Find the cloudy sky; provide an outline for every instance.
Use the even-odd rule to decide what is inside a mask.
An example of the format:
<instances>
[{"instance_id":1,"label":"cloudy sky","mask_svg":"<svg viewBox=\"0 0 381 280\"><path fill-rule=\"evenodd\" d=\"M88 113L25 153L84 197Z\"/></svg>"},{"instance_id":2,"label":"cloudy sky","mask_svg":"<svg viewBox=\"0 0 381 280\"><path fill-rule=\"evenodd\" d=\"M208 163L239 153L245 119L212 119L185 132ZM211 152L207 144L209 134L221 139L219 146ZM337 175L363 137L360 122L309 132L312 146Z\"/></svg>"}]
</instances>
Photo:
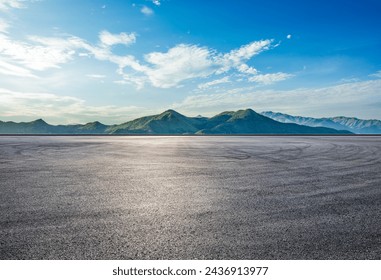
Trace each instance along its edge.
<instances>
[{"instance_id":1,"label":"cloudy sky","mask_svg":"<svg viewBox=\"0 0 381 280\"><path fill-rule=\"evenodd\" d=\"M381 119L381 2L377 0L347 1L341 0L304 1L191 0L84 0L78 1L56 0L0 0L0 120L28 121L41 118L53 124L81 123L98 120L108 124L124 122L140 116L159 113L170 108L189 116L198 115L211 116L222 111L251 108L259 112L267 110L314 117L343 115L369 119L374 118Z\"/></svg>"}]
</instances>

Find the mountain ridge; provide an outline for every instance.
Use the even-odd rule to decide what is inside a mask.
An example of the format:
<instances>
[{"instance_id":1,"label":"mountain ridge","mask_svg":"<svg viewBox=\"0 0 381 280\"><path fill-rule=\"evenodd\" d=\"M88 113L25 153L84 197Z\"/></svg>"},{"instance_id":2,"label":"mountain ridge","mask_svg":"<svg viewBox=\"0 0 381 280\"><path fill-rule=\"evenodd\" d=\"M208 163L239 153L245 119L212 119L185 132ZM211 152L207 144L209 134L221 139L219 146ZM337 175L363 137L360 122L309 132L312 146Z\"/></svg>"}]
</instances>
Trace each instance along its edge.
<instances>
[{"instance_id":1,"label":"mountain ridge","mask_svg":"<svg viewBox=\"0 0 381 280\"><path fill-rule=\"evenodd\" d=\"M130 121L115 125L106 125L96 121L84 124L66 125L51 125L40 119L30 122L0 122L0 134L88 134L121 134L132 135L136 134L157 135L163 134L168 135L211 135L220 134L224 135L245 134L348 134L353 134L345 130L340 130L324 127L314 127L289 123L283 123L258 113L251 109L244 109L236 111L225 111L210 118L202 117L188 117L177 112L175 110L169 109L159 114L141 117Z\"/></svg>"},{"instance_id":2,"label":"mountain ridge","mask_svg":"<svg viewBox=\"0 0 381 280\"><path fill-rule=\"evenodd\" d=\"M336 117L314 118L310 117L296 116L291 115L282 113L269 111L267 111L260 113L263 115L273 119L274 120L285 123L293 123L301 125L305 125L313 127L317 127L321 126L331 128L338 130L347 130L357 134L381 134L381 120L373 119L366 120L353 117L338 116Z\"/></svg>"}]
</instances>

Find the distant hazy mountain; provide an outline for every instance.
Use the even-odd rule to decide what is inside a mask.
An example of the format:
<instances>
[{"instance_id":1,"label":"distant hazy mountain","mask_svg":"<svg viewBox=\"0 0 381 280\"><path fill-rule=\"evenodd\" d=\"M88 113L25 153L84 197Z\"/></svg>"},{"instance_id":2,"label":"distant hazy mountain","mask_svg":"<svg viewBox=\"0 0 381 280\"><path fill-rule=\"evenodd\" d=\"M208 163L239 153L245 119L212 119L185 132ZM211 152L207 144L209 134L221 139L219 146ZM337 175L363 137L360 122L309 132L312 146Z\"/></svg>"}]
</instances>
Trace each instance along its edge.
<instances>
[{"instance_id":1,"label":"distant hazy mountain","mask_svg":"<svg viewBox=\"0 0 381 280\"><path fill-rule=\"evenodd\" d=\"M103 134L108 126L97 122L88 123L84 125L79 124L73 125L58 125L56 126L48 124L42 119L40 119L30 122L22 122L18 123L12 122L4 122L0 121L0 134L99 134Z\"/></svg>"},{"instance_id":2,"label":"distant hazy mountain","mask_svg":"<svg viewBox=\"0 0 381 280\"><path fill-rule=\"evenodd\" d=\"M293 123L315 127L327 127L332 128L338 130L348 130L354 133L363 134L381 134L381 121L373 119L374 120L365 120L354 118L344 117L318 118L295 116L279 113L269 111L260 113L265 116L273 119L280 122L287 123Z\"/></svg>"},{"instance_id":3,"label":"distant hazy mountain","mask_svg":"<svg viewBox=\"0 0 381 280\"><path fill-rule=\"evenodd\" d=\"M22 133L28 134L39 133L50 133L51 127L51 126L41 119L40 119L30 122L22 122L18 123L12 122L4 122L0 121L0 133L13 133L17 134Z\"/></svg>"},{"instance_id":4,"label":"distant hazy mountain","mask_svg":"<svg viewBox=\"0 0 381 280\"><path fill-rule=\"evenodd\" d=\"M349 131L335 129L323 127L313 127L289 123L282 123L257 113L250 109L245 110L231 111L221 113L211 118L201 117L187 117L173 110L168 110L160 114L140 118L124 123L117 125L105 125L99 122L93 122L82 125L78 124L74 125L50 125L41 119L31 122L24 122L20 123L10 122L0 122L0 134L174 134L178 135L191 134L293 134L350 134Z\"/></svg>"}]
</instances>

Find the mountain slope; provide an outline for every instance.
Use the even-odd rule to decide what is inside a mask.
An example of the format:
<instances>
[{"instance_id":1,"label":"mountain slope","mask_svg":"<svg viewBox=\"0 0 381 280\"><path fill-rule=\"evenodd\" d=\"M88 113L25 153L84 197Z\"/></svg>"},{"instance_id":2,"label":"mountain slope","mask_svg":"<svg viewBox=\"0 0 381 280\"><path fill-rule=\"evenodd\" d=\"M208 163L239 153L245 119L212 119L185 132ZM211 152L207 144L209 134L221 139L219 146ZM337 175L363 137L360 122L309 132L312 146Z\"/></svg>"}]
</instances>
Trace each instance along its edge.
<instances>
[{"instance_id":1,"label":"mountain slope","mask_svg":"<svg viewBox=\"0 0 381 280\"><path fill-rule=\"evenodd\" d=\"M381 120L365 120L354 118L343 117L321 118L316 118L296 116L268 111L266 112L262 112L261 114L268 117L280 122L287 123L293 123L315 127L323 126L339 130L346 130L350 131L354 133L365 134L381 134Z\"/></svg>"},{"instance_id":2,"label":"mountain slope","mask_svg":"<svg viewBox=\"0 0 381 280\"><path fill-rule=\"evenodd\" d=\"M51 130L52 126L48 124L44 121L41 119L40 119L30 122L23 122L17 123L9 121L10 122L1 122L0 120L0 133L25 134L39 133L40 134L46 133L50 133L49 131Z\"/></svg>"},{"instance_id":3,"label":"mountain slope","mask_svg":"<svg viewBox=\"0 0 381 280\"><path fill-rule=\"evenodd\" d=\"M108 128L105 132L112 134L193 134L199 130L198 126L200 125L197 121L187 117L173 110L168 110L160 114L139 118L122 124L113 126Z\"/></svg>"},{"instance_id":4,"label":"mountain slope","mask_svg":"<svg viewBox=\"0 0 381 280\"><path fill-rule=\"evenodd\" d=\"M223 112L211 118L199 117L187 117L173 110L168 110L160 114L140 118L118 125L107 126L99 122L92 122L82 125L50 125L41 119L31 122L18 123L10 122L0 122L0 134L155 134L172 134L176 135L193 134L294 134L351 134L347 131L339 131L331 128L321 127L313 127L288 123L279 122L257 113L249 108L245 110Z\"/></svg>"},{"instance_id":5,"label":"mountain slope","mask_svg":"<svg viewBox=\"0 0 381 280\"><path fill-rule=\"evenodd\" d=\"M272 120L272 119L259 114L249 108L245 110L241 110L234 112L224 112L210 119L209 120L206 128L198 132L200 134L332 134L345 133L347 132L326 128L314 128L306 126L293 124L287 124Z\"/></svg>"},{"instance_id":6,"label":"mountain slope","mask_svg":"<svg viewBox=\"0 0 381 280\"><path fill-rule=\"evenodd\" d=\"M104 134L107 126L98 122L94 122L83 125L56 125L58 126L48 124L41 119L39 119L31 122L22 122L18 123L12 122L0 122L0 134Z\"/></svg>"}]
</instances>

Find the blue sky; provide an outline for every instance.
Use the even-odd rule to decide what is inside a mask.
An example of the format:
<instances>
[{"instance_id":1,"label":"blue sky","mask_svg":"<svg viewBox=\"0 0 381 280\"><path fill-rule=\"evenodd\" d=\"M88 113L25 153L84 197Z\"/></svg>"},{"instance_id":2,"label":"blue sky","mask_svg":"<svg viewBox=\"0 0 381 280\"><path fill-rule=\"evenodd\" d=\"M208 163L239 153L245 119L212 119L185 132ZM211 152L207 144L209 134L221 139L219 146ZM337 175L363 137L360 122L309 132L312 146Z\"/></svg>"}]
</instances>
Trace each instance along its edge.
<instances>
[{"instance_id":1,"label":"blue sky","mask_svg":"<svg viewBox=\"0 0 381 280\"><path fill-rule=\"evenodd\" d=\"M108 124L124 122L140 116L159 113L170 108L189 116L198 115L211 116L222 111L251 108L259 112L267 110L314 117L346 115L369 119L374 118L381 119L381 16L381 0L348 1L335 0L327 1L241 1L132 0L118 1L106 0L78 1L54 0L0 0L0 120L27 121L42 118L51 123L81 123L98 120Z\"/></svg>"}]
</instances>

